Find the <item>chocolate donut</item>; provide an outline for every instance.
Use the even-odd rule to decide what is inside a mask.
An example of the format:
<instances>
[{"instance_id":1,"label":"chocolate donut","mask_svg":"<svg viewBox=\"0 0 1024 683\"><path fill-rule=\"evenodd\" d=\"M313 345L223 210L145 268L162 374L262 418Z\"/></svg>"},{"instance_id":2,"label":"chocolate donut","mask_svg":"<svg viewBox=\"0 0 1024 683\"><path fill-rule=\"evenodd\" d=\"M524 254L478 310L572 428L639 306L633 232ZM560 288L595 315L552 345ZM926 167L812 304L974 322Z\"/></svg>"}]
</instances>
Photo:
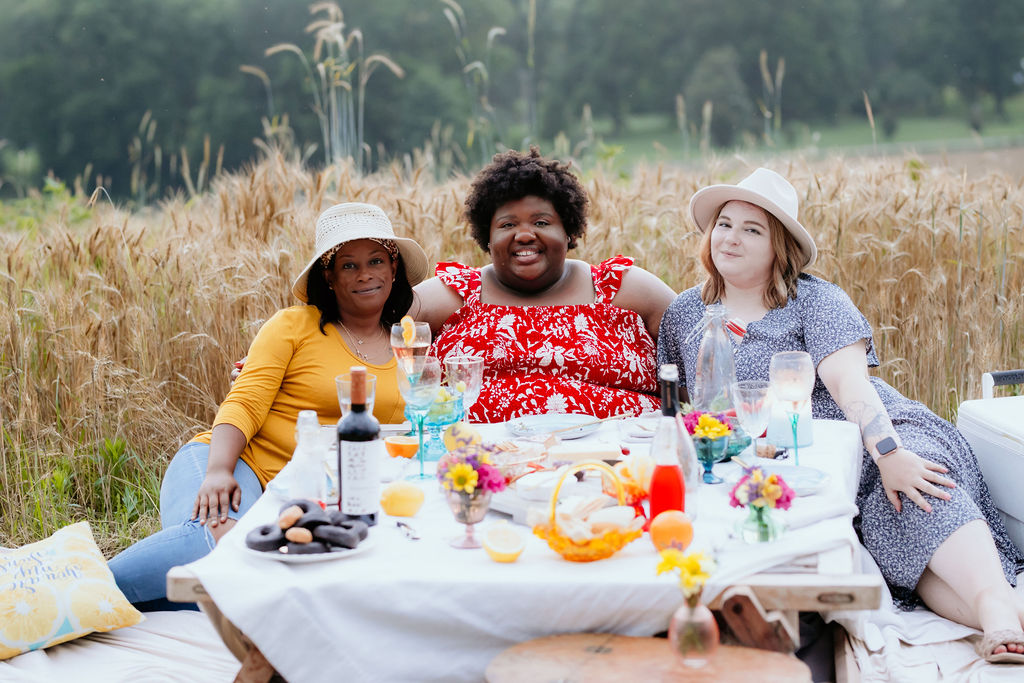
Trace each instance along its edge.
<instances>
[{"instance_id":1,"label":"chocolate donut","mask_svg":"<svg viewBox=\"0 0 1024 683\"><path fill-rule=\"evenodd\" d=\"M326 512L325 512L318 507L306 513L293 525L311 530L318 526L331 524L331 521Z\"/></svg>"},{"instance_id":2,"label":"chocolate donut","mask_svg":"<svg viewBox=\"0 0 1024 683\"><path fill-rule=\"evenodd\" d=\"M322 542L314 541L307 543L294 543L290 542L285 546L286 550L286 554L293 555L322 553L329 552L329 547Z\"/></svg>"},{"instance_id":3,"label":"chocolate donut","mask_svg":"<svg viewBox=\"0 0 1024 683\"><path fill-rule=\"evenodd\" d=\"M286 543L283 531L279 528L277 524L265 524L250 531L247 535L245 541L248 547L258 551L269 551L276 550Z\"/></svg>"},{"instance_id":4,"label":"chocolate donut","mask_svg":"<svg viewBox=\"0 0 1024 683\"><path fill-rule=\"evenodd\" d=\"M314 501L307 499L293 499L284 504L280 509L279 514L291 506L297 506L301 509L303 513L308 513L314 510L323 511L319 504Z\"/></svg>"},{"instance_id":5,"label":"chocolate donut","mask_svg":"<svg viewBox=\"0 0 1024 683\"><path fill-rule=\"evenodd\" d=\"M312 530L313 538L332 545L350 549L356 548L360 540L358 534L355 530L333 525L321 525Z\"/></svg>"},{"instance_id":6,"label":"chocolate donut","mask_svg":"<svg viewBox=\"0 0 1024 683\"><path fill-rule=\"evenodd\" d=\"M357 533L360 540L365 540L368 535L368 531L369 527L366 523L359 520L346 520L337 525L343 528L351 529L353 532Z\"/></svg>"}]
</instances>

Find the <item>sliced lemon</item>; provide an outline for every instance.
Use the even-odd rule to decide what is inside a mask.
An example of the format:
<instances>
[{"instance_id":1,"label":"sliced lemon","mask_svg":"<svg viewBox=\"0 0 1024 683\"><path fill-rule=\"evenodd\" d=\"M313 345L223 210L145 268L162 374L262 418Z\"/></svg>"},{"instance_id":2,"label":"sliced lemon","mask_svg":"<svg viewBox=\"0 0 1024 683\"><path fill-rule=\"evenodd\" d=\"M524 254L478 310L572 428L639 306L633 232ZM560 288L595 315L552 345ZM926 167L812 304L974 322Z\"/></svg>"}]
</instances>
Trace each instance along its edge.
<instances>
[{"instance_id":1,"label":"sliced lemon","mask_svg":"<svg viewBox=\"0 0 1024 683\"><path fill-rule=\"evenodd\" d=\"M405 315L400 321L402 328L402 333L403 341L406 347L410 347L415 339L415 321L411 316Z\"/></svg>"},{"instance_id":2,"label":"sliced lemon","mask_svg":"<svg viewBox=\"0 0 1024 683\"><path fill-rule=\"evenodd\" d=\"M482 545L493 561L505 563L515 562L524 550L525 544L521 535L507 521L501 521L490 527L483 537Z\"/></svg>"},{"instance_id":3,"label":"sliced lemon","mask_svg":"<svg viewBox=\"0 0 1024 683\"><path fill-rule=\"evenodd\" d=\"M390 456L395 457L413 458L416 454L418 449L418 440L416 437L400 435L387 436L384 440L385 450Z\"/></svg>"},{"instance_id":4,"label":"sliced lemon","mask_svg":"<svg viewBox=\"0 0 1024 683\"><path fill-rule=\"evenodd\" d=\"M465 382L459 379L455 386L455 390L459 393L465 393L467 386Z\"/></svg>"}]
</instances>

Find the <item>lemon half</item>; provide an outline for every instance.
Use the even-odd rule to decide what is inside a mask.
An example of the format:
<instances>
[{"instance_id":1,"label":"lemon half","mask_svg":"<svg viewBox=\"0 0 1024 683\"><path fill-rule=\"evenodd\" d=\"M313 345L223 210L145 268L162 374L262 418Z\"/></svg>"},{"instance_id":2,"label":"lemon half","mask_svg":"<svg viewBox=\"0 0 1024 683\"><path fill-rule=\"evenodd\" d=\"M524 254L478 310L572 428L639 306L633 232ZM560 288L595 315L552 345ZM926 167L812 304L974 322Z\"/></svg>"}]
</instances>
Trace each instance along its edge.
<instances>
[{"instance_id":1,"label":"lemon half","mask_svg":"<svg viewBox=\"0 0 1024 683\"><path fill-rule=\"evenodd\" d=\"M508 522L502 521L490 527L482 539L482 546L493 561L505 563L515 562L524 550L525 544L521 535Z\"/></svg>"}]
</instances>

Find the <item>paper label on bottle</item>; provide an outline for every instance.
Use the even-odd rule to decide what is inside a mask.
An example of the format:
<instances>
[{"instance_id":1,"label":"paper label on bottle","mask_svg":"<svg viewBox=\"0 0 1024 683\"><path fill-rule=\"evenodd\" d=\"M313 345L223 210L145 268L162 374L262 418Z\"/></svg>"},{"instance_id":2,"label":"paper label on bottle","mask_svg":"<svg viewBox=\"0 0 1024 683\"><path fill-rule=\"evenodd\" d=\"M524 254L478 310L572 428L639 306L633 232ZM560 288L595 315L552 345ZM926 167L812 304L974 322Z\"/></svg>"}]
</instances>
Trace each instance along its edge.
<instances>
[{"instance_id":1,"label":"paper label on bottle","mask_svg":"<svg viewBox=\"0 0 1024 683\"><path fill-rule=\"evenodd\" d=\"M379 471L382 442L378 440L363 442L340 441L340 465L341 511L350 515L366 515L376 513L379 505L380 490L380 478Z\"/></svg>"}]
</instances>

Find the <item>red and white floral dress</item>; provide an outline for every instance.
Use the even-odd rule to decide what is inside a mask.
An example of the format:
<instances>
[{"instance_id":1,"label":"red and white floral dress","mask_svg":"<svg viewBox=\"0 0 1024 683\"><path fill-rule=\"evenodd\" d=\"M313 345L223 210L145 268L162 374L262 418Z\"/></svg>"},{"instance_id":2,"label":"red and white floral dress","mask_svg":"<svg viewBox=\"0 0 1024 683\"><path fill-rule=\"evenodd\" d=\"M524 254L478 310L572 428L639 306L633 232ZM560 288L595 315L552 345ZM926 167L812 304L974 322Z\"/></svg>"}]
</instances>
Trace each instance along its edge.
<instances>
[{"instance_id":1,"label":"red and white floral dress","mask_svg":"<svg viewBox=\"0 0 1024 683\"><path fill-rule=\"evenodd\" d=\"M436 276L462 296L464 305L445 322L434 341L433 353L442 359L450 355L470 355L485 358L484 384L479 398L470 411L470 420L481 422L498 422L524 415L551 413L579 413L602 417L625 413L638 414L659 408L656 379L656 347L639 314L610 303L618 291L625 273L632 265L632 259L619 255L591 267L595 293L595 303L559 306L507 306L481 303L481 271L455 262L442 262L436 266Z\"/></svg>"}]
</instances>

